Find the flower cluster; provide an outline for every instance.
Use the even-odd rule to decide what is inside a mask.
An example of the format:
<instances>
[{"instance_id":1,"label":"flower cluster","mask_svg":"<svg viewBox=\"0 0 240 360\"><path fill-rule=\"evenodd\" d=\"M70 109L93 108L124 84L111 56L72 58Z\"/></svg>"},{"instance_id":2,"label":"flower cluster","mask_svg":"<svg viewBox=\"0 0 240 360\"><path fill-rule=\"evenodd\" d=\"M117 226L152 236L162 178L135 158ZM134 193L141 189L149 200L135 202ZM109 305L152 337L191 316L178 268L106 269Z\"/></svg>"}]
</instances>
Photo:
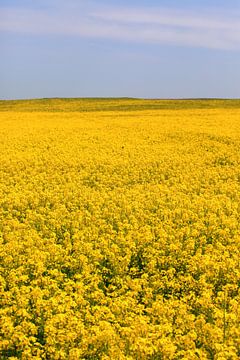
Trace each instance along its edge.
<instances>
[{"instance_id":1,"label":"flower cluster","mask_svg":"<svg viewBox=\"0 0 240 360\"><path fill-rule=\"evenodd\" d=\"M16 111L14 107L9 111L1 111L0 156L0 280L1 302L0 310L1 326L0 359L40 359L69 360L86 359L152 360L197 359L236 360L240 358L240 130L239 122L240 109L147 109L131 111L116 110L83 112Z\"/></svg>"}]
</instances>

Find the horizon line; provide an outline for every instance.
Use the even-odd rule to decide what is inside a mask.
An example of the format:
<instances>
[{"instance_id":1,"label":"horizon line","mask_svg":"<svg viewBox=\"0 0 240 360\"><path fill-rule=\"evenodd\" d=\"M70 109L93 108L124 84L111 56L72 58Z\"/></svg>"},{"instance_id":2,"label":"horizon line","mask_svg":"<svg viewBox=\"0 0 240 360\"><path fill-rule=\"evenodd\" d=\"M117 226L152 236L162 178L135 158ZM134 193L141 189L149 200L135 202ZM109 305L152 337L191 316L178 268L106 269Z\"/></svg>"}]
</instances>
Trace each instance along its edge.
<instances>
[{"instance_id":1,"label":"horizon line","mask_svg":"<svg viewBox=\"0 0 240 360\"><path fill-rule=\"evenodd\" d=\"M177 101L177 100L181 101L186 100L184 101L200 100L198 101L207 100L205 101L212 100L240 100L240 96L239 98L231 97L175 97L171 98L171 97L166 98L150 97L152 98L141 97L119 96L120 97L115 96L111 96L107 97L103 96L95 96L91 97L87 96L85 97L48 97L26 98L16 98L6 99L0 98L0 101L8 102L9 101L29 101L50 100L103 100L150 100L169 101L174 100L172 101Z\"/></svg>"}]
</instances>

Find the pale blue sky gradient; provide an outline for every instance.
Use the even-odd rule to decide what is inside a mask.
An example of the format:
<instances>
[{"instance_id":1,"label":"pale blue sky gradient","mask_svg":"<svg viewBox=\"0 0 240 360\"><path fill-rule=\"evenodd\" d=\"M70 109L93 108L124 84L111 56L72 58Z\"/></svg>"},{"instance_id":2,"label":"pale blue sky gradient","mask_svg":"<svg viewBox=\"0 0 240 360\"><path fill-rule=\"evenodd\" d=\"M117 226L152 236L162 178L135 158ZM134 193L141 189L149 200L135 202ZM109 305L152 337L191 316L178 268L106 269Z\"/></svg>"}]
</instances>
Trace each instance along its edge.
<instances>
[{"instance_id":1,"label":"pale blue sky gradient","mask_svg":"<svg viewBox=\"0 0 240 360\"><path fill-rule=\"evenodd\" d=\"M177 1L135 0L112 1L106 0L38 0L0 0L0 99L9 99L52 97L119 97L123 96L153 98L182 98L205 97L240 98L240 1L228 0Z\"/></svg>"}]
</instances>

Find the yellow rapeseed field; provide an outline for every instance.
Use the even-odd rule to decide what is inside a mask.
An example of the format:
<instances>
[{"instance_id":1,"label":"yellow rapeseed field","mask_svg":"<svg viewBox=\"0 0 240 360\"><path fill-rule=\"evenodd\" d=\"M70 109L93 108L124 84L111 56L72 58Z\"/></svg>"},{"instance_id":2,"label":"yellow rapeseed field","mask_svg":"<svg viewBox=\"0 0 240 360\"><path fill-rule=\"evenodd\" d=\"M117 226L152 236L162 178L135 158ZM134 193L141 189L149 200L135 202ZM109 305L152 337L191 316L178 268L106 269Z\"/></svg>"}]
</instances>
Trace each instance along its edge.
<instances>
[{"instance_id":1,"label":"yellow rapeseed field","mask_svg":"<svg viewBox=\"0 0 240 360\"><path fill-rule=\"evenodd\" d=\"M240 358L240 103L232 101L170 101L118 99L44 100L0 102L0 253L1 257L0 280L1 300L0 359L107 360L169 360L174 359L193 360L197 359L236 360Z\"/></svg>"}]
</instances>

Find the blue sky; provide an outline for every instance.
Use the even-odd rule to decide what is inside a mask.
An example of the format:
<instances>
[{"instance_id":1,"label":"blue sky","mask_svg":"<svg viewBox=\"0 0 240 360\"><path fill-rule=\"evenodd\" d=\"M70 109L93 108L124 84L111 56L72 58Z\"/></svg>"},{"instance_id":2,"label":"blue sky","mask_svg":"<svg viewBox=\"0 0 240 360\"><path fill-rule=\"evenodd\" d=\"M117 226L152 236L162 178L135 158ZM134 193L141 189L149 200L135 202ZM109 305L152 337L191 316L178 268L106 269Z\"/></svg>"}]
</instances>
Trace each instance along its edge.
<instances>
[{"instance_id":1,"label":"blue sky","mask_svg":"<svg viewBox=\"0 0 240 360\"><path fill-rule=\"evenodd\" d=\"M208 1L180 0L144 0L67 0L0 0L0 99L7 99L50 97L113 97L118 96L166 98L209 97L240 98L240 0Z\"/></svg>"}]
</instances>

